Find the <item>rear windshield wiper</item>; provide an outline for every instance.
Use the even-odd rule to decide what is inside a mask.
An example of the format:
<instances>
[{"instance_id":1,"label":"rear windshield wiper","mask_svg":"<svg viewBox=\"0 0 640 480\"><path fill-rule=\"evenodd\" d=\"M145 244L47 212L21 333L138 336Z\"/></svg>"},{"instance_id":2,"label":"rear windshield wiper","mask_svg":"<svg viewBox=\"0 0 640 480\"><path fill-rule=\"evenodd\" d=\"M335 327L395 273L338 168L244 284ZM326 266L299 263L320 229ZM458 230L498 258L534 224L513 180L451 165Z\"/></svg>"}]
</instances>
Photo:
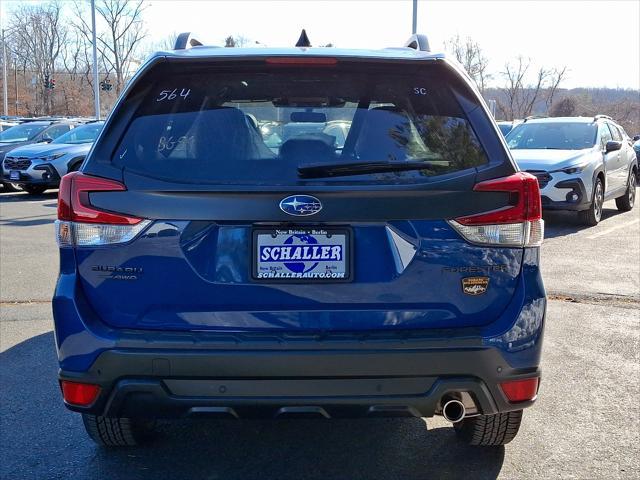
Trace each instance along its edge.
<instances>
[{"instance_id":1,"label":"rear windshield wiper","mask_svg":"<svg viewBox=\"0 0 640 480\"><path fill-rule=\"evenodd\" d=\"M378 173L400 171L419 170L432 169L432 163L425 161L404 161L402 162L365 162L343 163L317 164L302 166L298 167L298 175L302 178L315 178L356 175L371 173Z\"/></svg>"}]
</instances>

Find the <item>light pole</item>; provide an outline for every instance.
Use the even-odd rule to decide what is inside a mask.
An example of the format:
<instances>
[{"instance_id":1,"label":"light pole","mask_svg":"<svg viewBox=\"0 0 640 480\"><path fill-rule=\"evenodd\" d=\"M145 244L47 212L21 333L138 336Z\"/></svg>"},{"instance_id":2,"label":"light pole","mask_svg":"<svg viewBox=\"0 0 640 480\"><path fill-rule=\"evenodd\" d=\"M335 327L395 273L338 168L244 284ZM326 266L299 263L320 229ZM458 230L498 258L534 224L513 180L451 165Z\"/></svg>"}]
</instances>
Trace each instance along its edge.
<instances>
[{"instance_id":1,"label":"light pole","mask_svg":"<svg viewBox=\"0 0 640 480\"><path fill-rule=\"evenodd\" d=\"M100 120L100 105L98 73L97 52L96 27L95 14L95 0L91 0L92 35L93 57L93 80L94 98L95 116L97 120Z\"/></svg>"},{"instance_id":2,"label":"light pole","mask_svg":"<svg viewBox=\"0 0 640 480\"><path fill-rule=\"evenodd\" d=\"M8 114L8 100L7 77L7 60L6 51L5 34L5 30L3 27L2 32L2 49L3 59L3 113L6 117Z\"/></svg>"},{"instance_id":3,"label":"light pole","mask_svg":"<svg viewBox=\"0 0 640 480\"><path fill-rule=\"evenodd\" d=\"M7 30L10 37L12 33L14 33L10 27L9 30L2 28L1 35L2 46L3 68L3 115L8 116L8 98L7 57L7 49L6 44ZM14 72L15 94L15 115L18 116L18 107L19 103L17 73L17 63L15 59L17 58L17 52L9 50L14 56Z\"/></svg>"},{"instance_id":4,"label":"light pole","mask_svg":"<svg viewBox=\"0 0 640 480\"><path fill-rule=\"evenodd\" d=\"M18 87L17 66L17 65L15 61L14 62L14 76L15 96L15 112L16 118L18 115L19 102Z\"/></svg>"},{"instance_id":5,"label":"light pole","mask_svg":"<svg viewBox=\"0 0 640 480\"><path fill-rule=\"evenodd\" d=\"M416 34L417 32L417 6L418 0L413 0L413 5L412 26L412 34Z\"/></svg>"}]
</instances>

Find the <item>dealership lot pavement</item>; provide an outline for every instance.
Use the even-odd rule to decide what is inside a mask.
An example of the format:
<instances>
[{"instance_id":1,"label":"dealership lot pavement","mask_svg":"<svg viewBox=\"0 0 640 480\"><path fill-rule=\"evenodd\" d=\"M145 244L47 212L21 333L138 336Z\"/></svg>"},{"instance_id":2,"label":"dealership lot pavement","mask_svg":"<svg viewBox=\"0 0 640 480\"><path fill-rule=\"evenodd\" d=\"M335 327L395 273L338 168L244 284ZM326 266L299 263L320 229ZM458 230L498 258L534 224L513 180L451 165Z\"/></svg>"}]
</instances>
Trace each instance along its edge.
<instances>
[{"instance_id":1,"label":"dealership lot pavement","mask_svg":"<svg viewBox=\"0 0 640 480\"><path fill-rule=\"evenodd\" d=\"M503 449L473 449L456 442L452 429L441 419L419 420L307 420L269 421L167 422L162 425L160 439L152 446L140 449L107 451L94 446L83 433L80 417L63 409L55 379L56 365L49 303L58 266L52 223L56 214L55 192L32 198L22 194L0 193L0 479L112 478L231 479L385 479L466 478L640 478L640 425L637 411L640 395L640 208L620 215L612 201L605 204L604 219L597 228L580 227L570 214L547 215L547 238L542 250L545 281L550 297L543 363L542 389L538 403L527 411L520 435Z\"/></svg>"}]
</instances>

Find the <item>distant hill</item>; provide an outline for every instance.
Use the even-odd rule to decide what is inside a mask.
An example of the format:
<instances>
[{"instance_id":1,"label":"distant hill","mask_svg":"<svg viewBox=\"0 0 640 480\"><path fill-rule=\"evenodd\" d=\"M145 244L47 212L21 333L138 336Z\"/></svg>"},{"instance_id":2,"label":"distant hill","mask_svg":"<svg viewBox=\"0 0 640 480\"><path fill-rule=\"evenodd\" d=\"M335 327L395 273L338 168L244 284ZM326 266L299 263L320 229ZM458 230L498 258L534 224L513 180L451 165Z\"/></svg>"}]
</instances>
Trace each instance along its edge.
<instances>
[{"instance_id":1,"label":"distant hill","mask_svg":"<svg viewBox=\"0 0 640 480\"><path fill-rule=\"evenodd\" d=\"M610 116L624 127L630 136L640 133L640 90L601 88L575 88L573 89L558 89L555 94L552 105L548 108L544 98L534 103L533 114L540 115L560 116L559 114L572 116L604 114ZM496 88L485 89L484 97L488 100L495 100L497 105L496 117L500 119L512 120L505 117L504 110L499 107L507 105L507 96L503 90Z\"/></svg>"}]
</instances>

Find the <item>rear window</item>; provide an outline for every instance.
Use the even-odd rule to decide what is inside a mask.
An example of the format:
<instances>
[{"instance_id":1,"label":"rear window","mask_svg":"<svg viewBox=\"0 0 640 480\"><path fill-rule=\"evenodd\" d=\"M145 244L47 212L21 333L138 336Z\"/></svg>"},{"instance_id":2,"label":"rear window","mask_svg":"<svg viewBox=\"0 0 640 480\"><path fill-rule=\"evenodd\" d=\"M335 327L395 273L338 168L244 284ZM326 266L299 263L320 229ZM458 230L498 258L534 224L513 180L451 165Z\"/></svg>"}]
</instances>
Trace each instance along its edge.
<instances>
[{"instance_id":1,"label":"rear window","mask_svg":"<svg viewBox=\"0 0 640 480\"><path fill-rule=\"evenodd\" d=\"M100 123L95 123L79 126L64 134L56 138L52 143L57 144L76 144L91 143L95 141L103 125L101 121Z\"/></svg>"},{"instance_id":2,"label":"rear window","mask_svg":"<svg viewBox=\"0 0 640 480\"><path fill-rule=\"evenodd\" d=\"M0 134L0 142L14 143L31 140L45 129L49 124L25 123L4 131Z\"/></svg>"},{"instance_id":3,"label":"rear window","mask_svg":"<svg viewBox=\"0 0 640 480\"><path fill-rule=\"evenodd\" d=\"M419 182L428 177L469 169L487 163L487 158L454 95L442 79L412 67L410 74L398 74L398 66L390 66L375 73L343 67L289 68L275 67L236 72L214 71L166 76L153 84L142 101L113 156L114 165L142 175L177 182L211 184L286 185L324 182L405 183Z\"/></svg>"}]
</instances>

